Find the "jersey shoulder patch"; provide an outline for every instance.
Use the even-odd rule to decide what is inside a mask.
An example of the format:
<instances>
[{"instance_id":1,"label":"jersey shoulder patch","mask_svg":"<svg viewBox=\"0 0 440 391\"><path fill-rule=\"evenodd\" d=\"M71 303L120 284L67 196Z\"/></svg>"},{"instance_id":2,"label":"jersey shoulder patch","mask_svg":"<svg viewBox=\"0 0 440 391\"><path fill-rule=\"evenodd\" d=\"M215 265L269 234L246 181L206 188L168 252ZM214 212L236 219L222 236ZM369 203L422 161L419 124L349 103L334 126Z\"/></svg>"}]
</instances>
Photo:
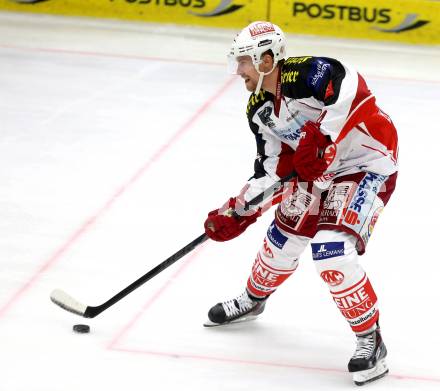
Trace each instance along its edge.
<instances>
[{"instance_id":1,"label":"jersey shoulder patch","mask_svg":"<svg viewBox=\"0 0 440 391\"><path fill-rule=\"evenodd\" d=\"M312 63L315 58L311 56L305 56L301 57L290 57L284 60L281 70L281 88L283 95L294 99L305 98L311 96L310 90L307 85L307 78L311 63Z\"/></svg>"},{"instance_id":2,"label":"jersey shoulder patch","mask_svg":"<svg viewBox=\"0 0 440 391\"><path fill-rule=\"evenodd\" d=\"M313 97L327 104L333 103L337 98L342 80L345 76L345 72L344 68L340 62L332 58L308 56L306 57L293 57L286 59L282 67L281 80L281 86L283 95L292 98L297 99Z\"/></svg>"},{"instance_id":3,"label":"jersey shoulder patch","mask_svg":"<svg viewBox=\"0 0 440 391\"><path fill-rule=\"evenodd\" d=\"M310 68L307 75L307 86L313 91L314 95L320 94L324 86L326 86L331 79L333 66L327 59L323 58L316 58L310 63Z\"/></svg>"},{"instance_id":4,"label":"jersey shoulder patch","mask_svg":"<svg viewBox=\"0 0 440 391\"><path fill-rule=\"evenodd\" d=\"M300 80L300 76L304 75L310 63L313 61L314 57L310 56L305 56L303 57L290 57L285 60L282 67L281 76L281 83L284 84L289 84L289 83L293 84Z\"/></svg>"}]
</instances>

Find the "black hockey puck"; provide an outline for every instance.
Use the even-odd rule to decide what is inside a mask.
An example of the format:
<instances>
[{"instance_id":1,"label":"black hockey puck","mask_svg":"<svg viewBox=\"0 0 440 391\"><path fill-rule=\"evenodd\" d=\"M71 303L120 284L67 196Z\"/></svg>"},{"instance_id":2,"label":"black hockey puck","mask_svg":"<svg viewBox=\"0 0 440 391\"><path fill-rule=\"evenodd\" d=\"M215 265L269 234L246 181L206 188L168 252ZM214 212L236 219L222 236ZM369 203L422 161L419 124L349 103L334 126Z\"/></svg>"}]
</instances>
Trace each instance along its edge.
<instances>
[{"instance_id":1,"label":"black hockey puck","mask_svg":"<svg viewBox=\"0 0 440 391\"><path fill-rule=\"evenodd\" d=\"M90 327L89 325L81 324L77 324L73 326L73 331L77 333L89 333L90 331Z\"/></svg>"}]
</instances>

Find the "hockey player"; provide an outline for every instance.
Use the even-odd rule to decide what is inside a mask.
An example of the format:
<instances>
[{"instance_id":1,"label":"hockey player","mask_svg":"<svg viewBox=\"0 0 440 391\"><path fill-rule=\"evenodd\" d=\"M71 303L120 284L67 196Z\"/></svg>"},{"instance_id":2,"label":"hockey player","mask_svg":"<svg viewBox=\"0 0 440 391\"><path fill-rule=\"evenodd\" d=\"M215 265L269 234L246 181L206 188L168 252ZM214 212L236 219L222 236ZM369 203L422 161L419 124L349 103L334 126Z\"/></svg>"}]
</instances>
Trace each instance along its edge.
<instances>
[{"instance_id":1,"label":"hockey player","mask_svg":"<svg viewBox=\"0 0 440 391\"><path fill-rule=\"evenodd\" d=\"M251 94L246 108L249 125L256 138L257 155L254 165L255 171L238 197L231 198L223 207L210 212L205 223L205 232L213 240L226 241L237 237L267 209L266 204L238 217L231 212L281 178L294 171L299 175L272 198L271 204L279 203L273 223L269 227L261 248L258 252L244 292L236 298L219 303L210 309L206 326L218 326L253 318L262 313L269 297L297 268L300 255L310 241L317 273L327 285L337 307L348 322L357 338L357 346L348 366L356 384L361 385L385 376L388 371L385 361L387 352L379 328L379 311L375 291L357 258L364 253L379 214L387 203L394 189L396 180L398 143L396 130L390 118L377 105L363 78L350 66L331 58L308 56L287 58L284 34L279 27L267 22L254 22L242 30L234 40L228 59L231 71L242 78L247 89Z\"/></svg>"}]
</instances>

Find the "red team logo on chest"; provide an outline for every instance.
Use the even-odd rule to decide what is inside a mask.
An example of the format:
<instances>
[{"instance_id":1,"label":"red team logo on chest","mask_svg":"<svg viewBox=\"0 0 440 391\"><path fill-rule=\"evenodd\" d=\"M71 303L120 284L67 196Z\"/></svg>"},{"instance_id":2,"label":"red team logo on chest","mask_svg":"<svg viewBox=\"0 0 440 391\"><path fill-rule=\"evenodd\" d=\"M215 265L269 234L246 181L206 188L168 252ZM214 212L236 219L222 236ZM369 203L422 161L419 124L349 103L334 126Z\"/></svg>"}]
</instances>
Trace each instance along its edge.
<instances>
[{"instance_id":1,"label":"red team logo on chest","mask_svg":"<svg viewBox=\"0 0 440 391\"><path fill-rule=\"evenodd\" d=\"M335 143L333 143L328 146L327 147L324 152L324 156L323 156L326 162L327 166L330 166L334 160L336 156L337 148Z\"/></svg>"}]
</instances>

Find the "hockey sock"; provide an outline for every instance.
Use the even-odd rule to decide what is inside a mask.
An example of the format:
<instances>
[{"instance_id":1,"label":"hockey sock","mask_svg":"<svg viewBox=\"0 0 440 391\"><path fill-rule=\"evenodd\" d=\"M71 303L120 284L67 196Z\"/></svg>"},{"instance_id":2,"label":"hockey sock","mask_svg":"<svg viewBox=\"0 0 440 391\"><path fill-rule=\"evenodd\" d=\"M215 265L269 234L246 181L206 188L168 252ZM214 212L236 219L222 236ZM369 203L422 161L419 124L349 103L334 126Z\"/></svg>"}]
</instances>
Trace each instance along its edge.
<instances>
[{"instance_id":1,"label":"hockey sock","mask_svg":"<svg viewBox=\"0 0 440 391\"><path fill-rule=\"evenodd\" d=\"M248 279L247 288L250 295L259 298L263 298L271 294L296 270L297 262L289 268L276 268L270 265L276 262L264 262L259 251L252 268L252 272Z\"/></svg>"},{"instance_id":2,"label":"hockey sock","mask_svg":"<svg viewBox=\"0 0 440 391\"><path fill-rule=\"evenodd\" d=\"M247 289L249 294L257 298L263 298L273 293L296 269L298 265L298 258L303 251L310 239L305 237L292 235L286 233L278 228L274 221L269 228L262 247L259 251L253 265L252 270L247 282Z\"/></svg>"},{"instance_id":3,"label":"hockey sock","mask_svg":"<svg viewBox=\"0 0 440 391\"><path fill-rule=\"evenodd\" d=\"M358 255L356 249L356 239L352 236L344 232L327 230L323 230L318 232L312 241L312 250L316 268L321 277L327 284L334 301L336 305L355 333L364 333L375 325L378 319L379 313L377 306L377 297L371 284L365 272L358 262Z\"/></svg>"},{"instance_id":4,"label":"hockey sock","mask_svg":"<svg viewBox=\"0 0 440 391\"><path fill-rule=\"evenodd\" d=\"M365 273L363 277L359 282L344 290L335 292L330 291L337 306L350 325L353 331L358 334L364 334L372 328L377 321L379 316L379 312L377 308L377 297L367 276Z\"/></svg>"}]
</instances>

